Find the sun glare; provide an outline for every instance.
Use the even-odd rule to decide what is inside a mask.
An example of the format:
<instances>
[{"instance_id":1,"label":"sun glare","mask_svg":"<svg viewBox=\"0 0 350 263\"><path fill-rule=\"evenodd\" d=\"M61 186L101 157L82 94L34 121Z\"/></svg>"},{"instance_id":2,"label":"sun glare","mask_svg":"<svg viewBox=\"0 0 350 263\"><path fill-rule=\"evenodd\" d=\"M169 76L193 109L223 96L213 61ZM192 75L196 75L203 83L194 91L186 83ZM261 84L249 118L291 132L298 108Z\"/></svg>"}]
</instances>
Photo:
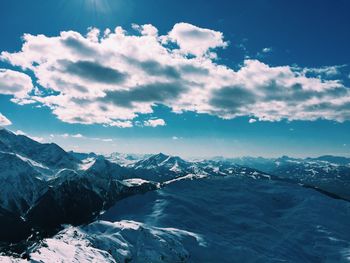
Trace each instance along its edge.
<instances>
[{"instance_id":1,"label":"sun glare","mask_svg":"<svg viewBox=\"0 0 350 263\"><path fill-rule=\"evenodd\" d=\"M109 9L110 11L109 1L107 0L83 0L86 9L91 10L97 13L108 13Z\"/></svg>"}]
</instances>

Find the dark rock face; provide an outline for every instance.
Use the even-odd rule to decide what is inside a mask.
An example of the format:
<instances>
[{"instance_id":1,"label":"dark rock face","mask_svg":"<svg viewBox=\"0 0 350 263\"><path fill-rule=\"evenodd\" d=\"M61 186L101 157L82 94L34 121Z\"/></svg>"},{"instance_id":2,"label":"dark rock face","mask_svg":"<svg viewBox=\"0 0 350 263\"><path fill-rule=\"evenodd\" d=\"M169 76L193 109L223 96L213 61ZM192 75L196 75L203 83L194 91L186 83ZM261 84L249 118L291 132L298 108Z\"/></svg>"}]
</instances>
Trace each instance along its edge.
<instances>
[{"instance_id":1,"label":"dark rock face","mask_svg":"<svg viewBox=\"0 0 350 263\"><path fill-rule=\"evenodd\" d=\"M38 172L34 169L29 164L18 157L14 154L0 152L0 206L10 211L19 215L23 215L28 208L33 205L38 197L46 191L47 187L44 182L37 178L39 176Z\"/></svg>"},{"instance_id":2,"label":"dark rock face","mask_svg":"<svg viewBox=\"0 0 350 263\"><path fill-rule=\"evenodd\" d=\"M78 175L70 180L66 180L53 185L49 189L26 214L26 219L30 225L37 228L46 229L58 228L61 224L70 224L77 225L86 223L92 220L102 211L110 207L117 201L131 195L138 194L157 189L156 183L147 183L136 186L127 186L121 182L112 178L111 176L99 177L89 174L83 175Z\"/></svg>"},{"instance_id":3,"label":"dark rock face","mask_svg":"<svg viewBox=\"0 0 350 263\"><path fill-rule=\"evenodd\" d=\"M47 229L59 227L62 224L73 224L75 225L84 223L92 219L94 214L99 212L103 208L104 200L82 182L77 184L73 181L69 182L65 182L58 187L49 189L38 201L34 207L28 211L26 217L29 223L34 226Z\"/></svg>"},{"instance_id":4,"label":"dark rock face","mask_svg":"<svg viewBox=\"0 0 350 263\"><path fill-rule=\"evenodd\" d=\"M30 225L17 215L0 207L0 241L15 242L17 242L23 239L30 234Z\"/></svg>"}]
</instances>

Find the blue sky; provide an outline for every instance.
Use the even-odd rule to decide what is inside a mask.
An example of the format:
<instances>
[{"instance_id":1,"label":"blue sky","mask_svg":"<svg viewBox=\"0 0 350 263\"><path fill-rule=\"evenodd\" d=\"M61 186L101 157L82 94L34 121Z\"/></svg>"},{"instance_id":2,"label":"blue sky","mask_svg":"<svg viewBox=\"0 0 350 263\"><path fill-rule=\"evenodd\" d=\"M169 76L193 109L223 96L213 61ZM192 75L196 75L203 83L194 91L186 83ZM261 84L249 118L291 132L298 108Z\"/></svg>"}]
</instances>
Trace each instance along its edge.
<instances>
[{"instance_id":1,"label":"blue sky","mask_svg":"<svg viewBox=\"0 0 350 263\"><path fill-rule=\"evenodd\" d=\"M350 85L350 40L348 12L350 5L349 1L293 1L289 3L269 0L245 1L180 1L60 0L39 0L35 1L3 0L0 4L1 37L0 50L7 52L0 63L0 112L11 124L7 127L14 131L19 130L40 140L57 142L65 148L83 151L144 153L151 152L163 152L185 156L211 156L215 155L234 156L250 155L275 156L283 155L302 156L315 156L325 154L350 155L350 119L348 94ZM148 55L158 63L141 63L134 66L151 69L156 85L145 80L140 69L128 69L126 65L119 65L119 60L108 57L104 61L99 57L108 47L89 43L94 50L87 49L84 55L81 48L70 56L63 50L62 56L53 52L59 48L54 41L63 31L79 33L84 39L77 37L84 43L89 27L101 29L100 38L106 28L113 30L118 26L124 28L126 36L134 35L139 39L147 31L149 38L157 28L157 37L163 36L163 42L155 48L153 44L137 51L138 56L125 52L131 63L149 62ZM187 77L175 70L185 65L206 71L215 85L196 89ZM20 52L24 43L22 36L26 33L34 36L27 43L39 43L44 54L32 59L36 53L34 44L24 53L15 56L14 52ZM75 90L68 90L68 85L56 82L61 73L65 81L72 80L72 71L75 83L88 90L88 95L72 95ZM131 79L130 75L137 78L135 87L121 91L118 87L126 84L117 77ZM92 110L98 100L100 109L103 103L112 104L106 113ZM63 100L48 103L48 95L66 94ZM163 46L172 50L166 57L161 57L158 52ZM266 75L270 84L267 90L263 83ZM15 91L20 85L31 97L24 96L23 90ZM16 85L9 85L12 75L16 77ZM190 38L183 40L184 32L191 32ZM76 35L68 32L60 41ZM282 104L289 104L274 111L270 109ZM38 90L32 91L28 77ZM25 68L25 63L32 63L35 68ZM177 85L160 85L160 80L170 83ZM180 56L181 64L174 60L173 56ZM218 73L221 66L226 68L224 73ZM89 79L79 74L89 72ZM47 105L55 104L56 112ZM49 67L42 60L53 62ZM90 94L101 91L104 95ZM118 55L124 54L121 46ZM253 81L248 77L259 76ZM150 23L153 27L141 27ZM141 45L134 42L136 49ZM102 77L97 73L103 70ZM116 126L133 126L125 128ZM15 75L19 72L26 75Z\"/></svg>"}]
</instances>

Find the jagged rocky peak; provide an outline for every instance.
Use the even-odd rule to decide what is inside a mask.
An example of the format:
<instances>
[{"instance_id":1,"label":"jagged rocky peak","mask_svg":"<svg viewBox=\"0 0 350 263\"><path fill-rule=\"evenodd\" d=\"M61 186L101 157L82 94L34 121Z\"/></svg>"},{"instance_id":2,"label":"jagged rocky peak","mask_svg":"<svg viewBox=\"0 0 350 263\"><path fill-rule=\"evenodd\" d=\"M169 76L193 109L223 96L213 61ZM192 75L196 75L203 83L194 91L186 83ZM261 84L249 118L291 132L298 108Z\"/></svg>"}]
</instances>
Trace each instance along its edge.
<instances>
[{"instance_id":1,"label":"jagged rocky peak","mask_svg":"<svg viewBox=\"0 0 350 263\"><path fill-rule=\"evenodd\" d=\"M179 164L185 164L189 163L177 156L172 156L161 153L159 153L154 155L153 155L145 159L135 163L135 167L142 168L147 168L151 169L155 167L161 166L165 166Z\"/></svg>"},{"instance_id":2,"label":"jagged rocky peak","mask_svg":"<svg viewBox=\"0 0 350 263\"><path fill-rule=\"evenodd\" d=\"M132 165L134 163L138 161L146 158L150 156L149 155L141 154L135 154L125 153L113 152L113 153L106 155L105 156L106 159L110 161L121 165L124 166Z\"/></svg>"},{"instance_id":3,"label":"jagged rocky peak","mask_svg":"<svg viewBox=\"0 0 350 263\"><path fill-rule=\"evenodd\" d=\"M171 156L165 154L161 152L159 153L152 156L152 157L156 159L163 160Z\"/></svg>"},{"instance_id":4,"label":"jagged rocky peak","mask_svg":"<svg viewBox=\"0 0 350 263\"><path fill-rule=\"evenodd\" d=\"M75 168L80 161L63 150L61 147L54 143L40 143L24 135L18 135L6 129L0 129L0 147L2 148L6 147L6 151L20 155L36 162L55 169L64 168Z\"/></svg>"},{"instance_id":5,"label":"jagged rocky peak","mask_svg":"<svg viewBox=\"0 0 350 263\"><path fill-rule=\"evenodd\" d=\"M79 152L69 151L68 153L75 158L81 161L82 161L89 158L97 158L99 155L95 153L92 152L88 153L83 153Z\"/></svg>"},{"instance_id":6,"label":"jagged rocky peak","mask_svg":"<svg viewBox=\"0 0 350 263\"><path fill-rule=\"evenodd\" d=\"M99 177L103 177L117 179L122 179L122 177L125 172L125 168L124 168L119 165L115 163L113 163L107 160L102 156L100 156L91 162L91 164L85 173L89 175L94 175Z\"/></svg>"}]
</instances>

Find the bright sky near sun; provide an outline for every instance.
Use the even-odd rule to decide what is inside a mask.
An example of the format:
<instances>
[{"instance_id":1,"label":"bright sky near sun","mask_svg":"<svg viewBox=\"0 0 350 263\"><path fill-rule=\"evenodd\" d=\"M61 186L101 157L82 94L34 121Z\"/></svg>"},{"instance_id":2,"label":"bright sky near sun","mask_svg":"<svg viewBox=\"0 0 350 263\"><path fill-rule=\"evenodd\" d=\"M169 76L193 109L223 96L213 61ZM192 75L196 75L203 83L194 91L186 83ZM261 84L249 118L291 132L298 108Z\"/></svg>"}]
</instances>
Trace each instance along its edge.
<instances>
[{"instance_id":1,"label":"bright sky near sun","mask_svg":"<svg viewBox=\"0 0 350 263\"><path fill-rule=\"evenodd\" d=\"M240 0L228 1L94 0L39 0L35 1L3 0L0 4L0 53L0 125L46 142L56 142L66 149L80 151L150 153L162 152L184 156L241 156L245 155L260 156L314 156L326 154L350 155L350 31L349 2L344 0L334 1L295 1L259 0L251 2Z\"/></svg>"}]
</instances>

